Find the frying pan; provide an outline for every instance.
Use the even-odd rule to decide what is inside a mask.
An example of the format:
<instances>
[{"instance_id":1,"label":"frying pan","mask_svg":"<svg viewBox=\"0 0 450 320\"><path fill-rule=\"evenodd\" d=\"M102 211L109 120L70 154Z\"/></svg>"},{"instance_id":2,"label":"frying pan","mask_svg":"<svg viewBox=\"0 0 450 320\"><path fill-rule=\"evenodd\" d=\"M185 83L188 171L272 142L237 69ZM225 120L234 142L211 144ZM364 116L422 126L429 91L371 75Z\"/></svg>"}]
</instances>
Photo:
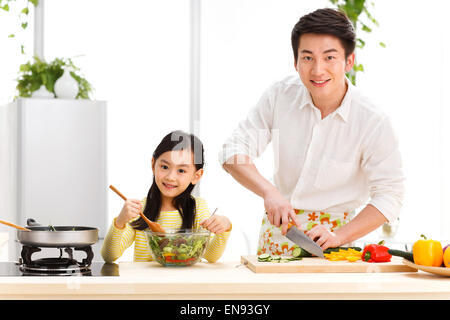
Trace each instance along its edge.
<instances>
[{"instance_id":1,"label":"frying pan","mask_svg":"<svg viewBox=\"0 0 450 320\"><path fill-rule=\"evenodd\" d=\"M94 244L98 241L98 228L79 226L42 226L33 219L27 219L27 228L32 231L17 230L17 238L20 243L24 245L36 247L54 247L58 248L65 247L70 247L79 248L88 246Z\"/></svg>"}]
</instances>

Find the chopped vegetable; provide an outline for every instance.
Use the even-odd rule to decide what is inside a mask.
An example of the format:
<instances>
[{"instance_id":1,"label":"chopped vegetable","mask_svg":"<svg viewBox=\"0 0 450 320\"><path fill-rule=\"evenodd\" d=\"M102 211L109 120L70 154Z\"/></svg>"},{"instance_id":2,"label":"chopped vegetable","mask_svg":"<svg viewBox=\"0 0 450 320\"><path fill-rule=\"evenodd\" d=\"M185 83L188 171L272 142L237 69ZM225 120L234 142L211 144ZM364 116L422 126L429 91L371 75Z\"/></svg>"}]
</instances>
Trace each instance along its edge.
<instances>
[{"instance_id":1,"label":"chopped vegetable","mask_svg":"<svg viewBox=\"0 0 450 320\"><path fill-rule=\"evenodd\" d=\"M357 247L338 247L336 248L329 248L324 251L324 255L328 260L332 261L347 260L353 262L361 259L361 248ZM277 263L293 261L300 260L304 257L311 257L312 255L305 250L299 247L293 249L292 256L287 256L271 255L266 253L258 255L257 260L260 262L273 262Z\"/></svg>"},{"instance_id":2,"label":"chopped vegetable","mask_svg":"<svg viewBox=\"0 0 450 320\"><path fill-rule=\"evenodd\" d=\"M358 250L353 248L344 248L342 247L337 250L331 250L327 251L330 253L324 253L325 258L330 261L346 261L353 262L357 261L361 259L362 254L363 253Z\"/></svg>"},{"instance_id":3,"label":"chopped vegetable","mask_svg":"<svg viewBox=\"0 0 450 320\"><path fill-rule=\"evenodd\" d=\"M292 261L301 260L302 258L303 257L284 256L276 255L262 254L258 256L257 259L260 262L269 262L280 263L284 263Z\"/></svg>"},{"instance_id":4,"label":"chopped vegetable","mask_svg":"<svg viewBox=\"0 0 450 320\"><path fill-rule=\"evenodd\" d=\"M342 249L345 250L351 249L357 251L361 251L363 250L359 247L336 247L334 248L328 248L324 250L323 251L324 254L328 254L333 252L337 252ZM301 250L300 256L303 257L312 257L314 256L302 248L298 248Z\"/></svg>"},{"instance_id":5,"label":"chopped vegetable","mask_svg":"<svg viewBox=\"0 0 450 320\"><path fill-rule=\"evenodd\" d=\"M299 257L301 255L302 249L298 247L294 249L292 253L292 256L295 257Z\"/></svg>"}]
</instances>

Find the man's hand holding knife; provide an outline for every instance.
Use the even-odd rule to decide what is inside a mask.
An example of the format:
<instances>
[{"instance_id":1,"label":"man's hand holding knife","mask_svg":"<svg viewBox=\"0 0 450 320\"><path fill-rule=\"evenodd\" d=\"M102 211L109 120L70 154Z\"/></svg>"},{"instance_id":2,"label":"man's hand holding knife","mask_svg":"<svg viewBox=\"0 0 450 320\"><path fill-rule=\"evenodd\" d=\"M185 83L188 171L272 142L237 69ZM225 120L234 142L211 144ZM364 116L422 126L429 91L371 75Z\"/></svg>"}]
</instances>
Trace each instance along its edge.
<instances>
[{"instance_id":1,"label":"man's hand holding knife","mask_svg":"<svg viewBox=\"0 0 450 320\"><path fill-rule=\"evenodd\" d=\"M264 204L269 222L276 227L282 227L281 232L283 236L287 234L289 221L290 222L297 227L299 227L295 211L289 201L284 197L276 189L264 195ZM331 247L338 247L341 243L336 234L324 227L319 225L314 227L305 234L314 241L324 250Z\"/></svg>"},{"instance_id":2,"label":"man's hand holding knife","mask_svg":"<svg viewBox=\"0 0 450 320\"><path fill-rule=\"evenodd\" d=\"M288 228L289 221L290 222L299 228L299 223L298 223L294 209L287 199L285 198L275 189L263 197L264 199L264 204L268 219L271 224L277 227L282 227L281 231L282 235L286 235Z\"/></svg>"}]
</instances>

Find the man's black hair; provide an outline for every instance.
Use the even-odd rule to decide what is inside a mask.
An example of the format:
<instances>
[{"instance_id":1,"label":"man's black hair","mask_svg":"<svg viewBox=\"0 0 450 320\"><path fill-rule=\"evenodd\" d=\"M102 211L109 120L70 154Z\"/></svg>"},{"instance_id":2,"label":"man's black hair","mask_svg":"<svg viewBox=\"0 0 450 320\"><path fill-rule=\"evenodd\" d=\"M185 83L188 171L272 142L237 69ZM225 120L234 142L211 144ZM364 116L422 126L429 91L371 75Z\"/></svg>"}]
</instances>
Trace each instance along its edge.
<instances>
[{"instance_id":1,"label":"man's black hair","mask_svg":"<svg viewBox=\"0 0 450 320\"><path fill-rule=\"evenodd\" d=\"M294 27L291 36L291 40L295 61L297 63L298 55L298 49L301 35L306 33L325 34L336 36L340 40L345 52L345 57L347 57L354 52L356 43L356 34L353 25L346 15L342 12L331 8L327 8L323 9L319 9L300 18L300 19Z\"/></svg>"}]
</instances>

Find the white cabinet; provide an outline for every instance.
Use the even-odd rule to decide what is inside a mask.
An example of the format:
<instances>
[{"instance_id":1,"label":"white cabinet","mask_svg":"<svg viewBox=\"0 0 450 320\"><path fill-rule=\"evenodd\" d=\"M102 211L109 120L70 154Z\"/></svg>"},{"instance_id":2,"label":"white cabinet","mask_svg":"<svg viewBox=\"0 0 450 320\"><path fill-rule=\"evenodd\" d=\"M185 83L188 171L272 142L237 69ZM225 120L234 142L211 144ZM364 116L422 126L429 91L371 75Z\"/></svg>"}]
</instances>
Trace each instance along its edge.
<instances>
[{"instance_id":1,"label":"white cabinet","mask_svg":"<svg viewBox=\"0 0 450 320\"><path fill-rule=\"evenodd\" d=\"M53 99L19 99L14 102L0 107L0 218L25 226L27 218L32 218L43 224L99 227L99 237L104 237L107 224L107 177L106 102L99 101ZM15 240L15 236L9 238Z\"/></svg>"}]
</instances>

